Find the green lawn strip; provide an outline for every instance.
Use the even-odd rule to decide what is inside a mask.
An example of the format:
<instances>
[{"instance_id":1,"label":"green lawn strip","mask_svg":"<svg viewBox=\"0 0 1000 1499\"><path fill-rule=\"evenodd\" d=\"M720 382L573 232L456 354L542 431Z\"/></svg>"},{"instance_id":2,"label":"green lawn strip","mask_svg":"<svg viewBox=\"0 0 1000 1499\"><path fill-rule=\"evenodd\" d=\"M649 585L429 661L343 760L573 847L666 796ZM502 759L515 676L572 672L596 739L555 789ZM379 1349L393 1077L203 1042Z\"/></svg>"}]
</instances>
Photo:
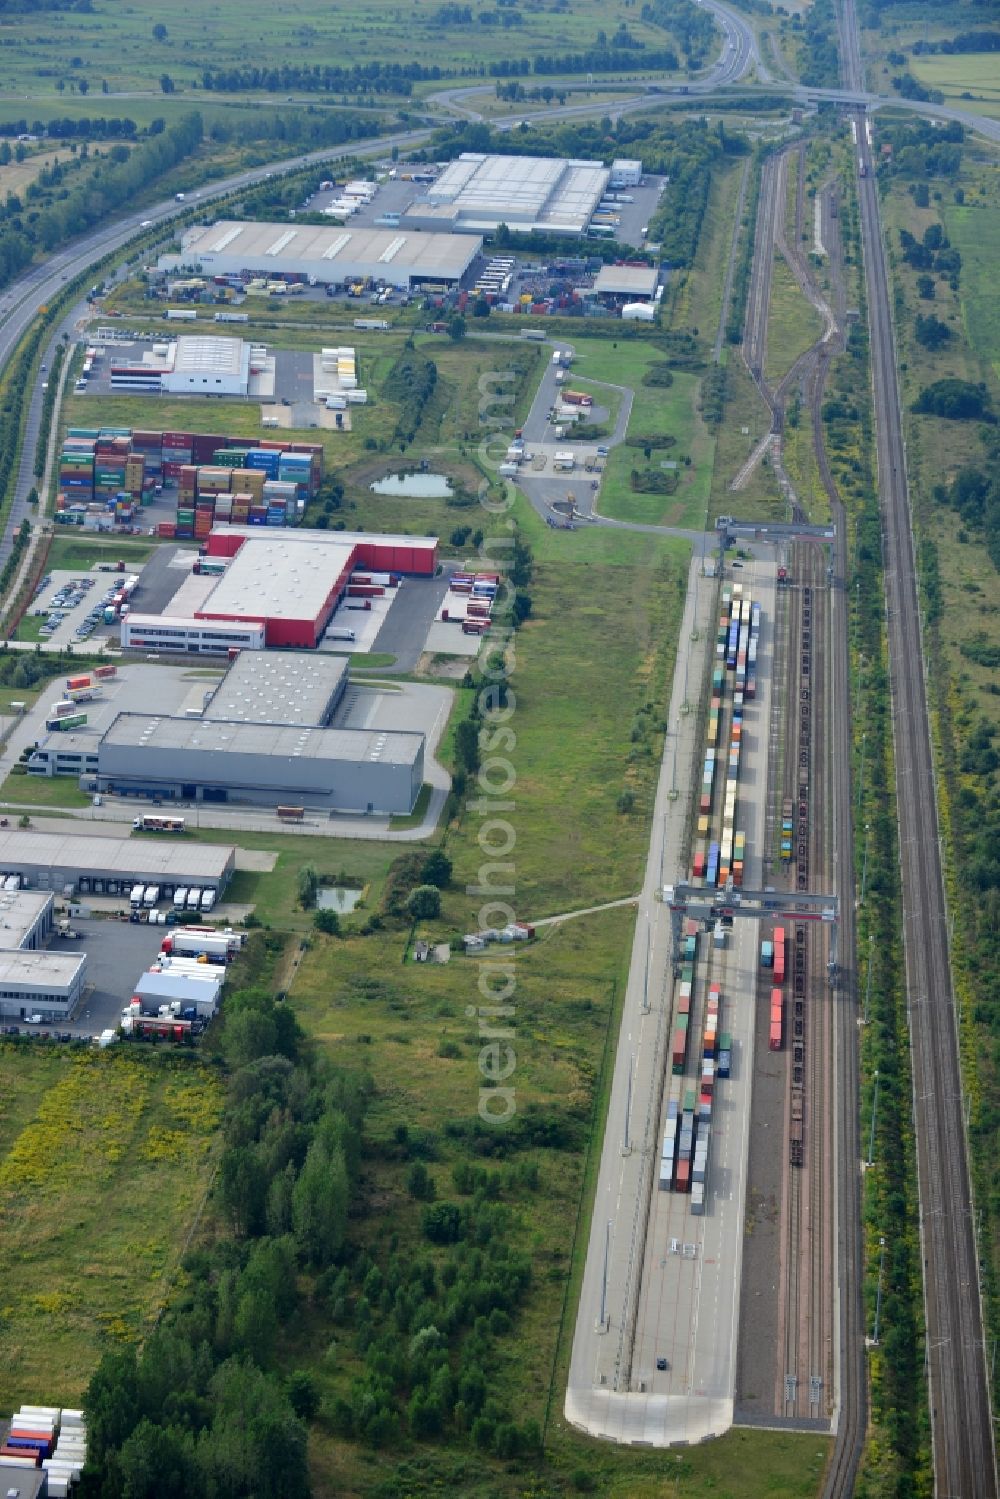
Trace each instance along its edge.
<instances>
[{"instance_id":1,"label":"green lawn strip","mask_svg":"<svg viewBox=\"0 0 1000 1499\"><path fill-rule=\"evenodd\" d=\"M421 787L413 812L408 815L395 815L390 820L390 826L393 831L401 831L419 827L427 813L432 791L430 784L425 782Z\"/></svg>"},{"instance_id":2,"label":"green lawn strip","mask_svg":"<svg viewBox=\"0 0 1000 1499\"><path fill-rule=\"evenodd\" d=\"M66 570L88 570L102 563L115 563L119 560L125 561L127 569L144 564L156 549L149 540L140 541L136 538L116 537L110 540L100 540L77 532L74 527L56 532L50 544L46 562L47 571ZM109 583L113 580L109 574Z\"/></svg>"},{"instance_id":3,"label":"green lawn strip","mask_svg":"<svg viewBox=\"0 0 1000 1499\"><path fill-rule=\"evenodd\" d=\"M800 503L812 524L823 524L830 519L829 498L823 484L813 441L812 423L807 412L800 412L794 422L789 421L787 415L782 435L782 456L785 468Z\"/></svg>"},{"instance_id":4,"label":"green lawn strip","mask_svg":"<svg viewBox=\"0 0 1000 1499\"><path fill-rule=\"evenodd\" d=\"M298 899L298 873L307 866L317 869L321 883L337 883L340 873L348 874L352 883L372 888L366 904L369 909L375 907L386 872L398 850L391 844L377 840L358 840L279 833L252 833L237 829L188 828L183 837L204 843L235 844L242 848L276 852L278 857L273 871L236 871L225 897L237 903L255 902L255 917L263 924L281 930L302 932L312 927L312 911L303 910ZM359 917L362 921L367 913L363 910Z\"/></svg>"},{"instance_id":5,"label":"green lawn strip","mask_svg":"<svg viewBox=\"0 0 1000 1499\"><path fill-rule=\"evenodd\" d=\"M16 629L14 639L21 642L36 643L49 638L41 634L42 628L45 624L45 618L29 612L23 616Z\"/></svg>"},{"instance_id":6,"label":"green lawn strip","mask_svg":"<svg viewBox=\"0 0 1000 1499\"><path fill-rule=\"evenodd\" d=\"M58 808L81 808L90 804L93 797L79 789L76 778L69 776L18 775L12 770L0 786L0 802L18 806L40 806ZM81 825L81 832L92 831L85 825Z\"/></svg>"},{"instance_id":7,"label":"green lawn strip","mask_svg":"<svg viewBox=\"0 0 1000 1499\"><path fill-rule=\"evenodd\" d=\"M774 260L768 321L766 371L768 380L776 385L795 362L822 334L824 325L820 316L804 296L783 256L776 255Z\"/></svg>"},{"instance_id":8,"label":"green lawn strip","mask_svg":"<svg viewBox=\"0 0 1000 1499\"><path fill-rule=\"evenodd\" d=\"M17 1105L0 1130L0 1203L5 1221L0 1253L5 1347L9 1355L0 1374L0 1402L7 1410L20 1400L45 1399L77 1405L99 1354L145 1332L168 1289L180 1242L204 1194L210 1171L220 1099L218 1080L198 1066L150 1065L127 1054L51 1053L30 1043L0 1047L0 1070L5 1098L10 1088ZM27 1108L26 1088L34 1087L34 1110Z\"/></svg>"}]
</instances>

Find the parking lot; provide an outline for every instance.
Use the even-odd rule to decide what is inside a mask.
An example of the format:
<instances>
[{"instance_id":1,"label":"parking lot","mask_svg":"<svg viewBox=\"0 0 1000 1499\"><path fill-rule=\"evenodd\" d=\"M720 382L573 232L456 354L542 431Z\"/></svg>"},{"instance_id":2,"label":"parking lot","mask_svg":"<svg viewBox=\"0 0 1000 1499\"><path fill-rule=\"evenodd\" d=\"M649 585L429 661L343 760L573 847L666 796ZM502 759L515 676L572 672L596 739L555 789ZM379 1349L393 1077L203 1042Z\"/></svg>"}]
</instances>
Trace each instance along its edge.
<instances>
[{"instance_id":1,"label":"parking lot","mask_svg":"<svg viewBox=\"0 0 1000 1499\"><path fill-rule=\"evenodd\" d=\"M81 932L78 941L59 940L60 948L83 950L87 955L87 984L82 1011L76 1018L81 1034L95 1034L118 1025L123 1007L131 998L135 981L153 962L168 929L159 925L133 924L127 921L91 919L73 921L73 929Z\"/></svg>"},{"instance_id":2,"label":"parking lot","mask_svg":"<svg viewBox=\"0 0 1000 1499\"><path fill-rule=\"evenodd\" d=\"M39 631L41 638L55 645L81 644L95 635L105 635L118 627L104 624L103 611L126 574L98 572L76 572L55 570L44 578L32 609L33 616L44 620Z\"/></svg>"},{"instance_id":3,"label":"parking lot","mask_svg":"<svg viewBox=\"0 0 1000 1499\"><path fill-rule=\"evenodd\" d=\"M121 1010L131 997L135 981L153 962L168 928L91 917L86 919L72 918L72 930L80 934L78 938L64 939L54 936L48 945L53 952L85 952L87 957L86 981L83 998L75 1015L51 1021L41 1026L26 1027L23 1021L7 1022L17 1025L21 1035L64 1035L76 1039L93 1037L120 1024Z\"/></svg>"}]
</instances>

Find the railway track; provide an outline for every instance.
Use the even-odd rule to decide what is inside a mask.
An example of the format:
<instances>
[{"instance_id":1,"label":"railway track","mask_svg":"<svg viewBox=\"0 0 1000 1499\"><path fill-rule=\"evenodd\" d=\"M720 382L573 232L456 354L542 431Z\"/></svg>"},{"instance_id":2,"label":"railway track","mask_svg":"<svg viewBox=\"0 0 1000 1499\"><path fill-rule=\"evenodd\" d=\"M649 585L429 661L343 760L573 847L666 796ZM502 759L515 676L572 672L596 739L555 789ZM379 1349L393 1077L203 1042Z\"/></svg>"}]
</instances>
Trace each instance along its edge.
<instances>
[{"instance_id":1,"label":"railway track","mask_svg":"<svg viewBox=\"0 0 1000 1499\"><path fill-rule=\"evenodd\" d=\"M906 975L919 1188L926 1330L925 1361L929 1386L934 1471L937 1493L967 1499L992 1499L997 1493L995 1452L959 1060L956 1008L951 978L946 905L940 858L935 782L924 677L919 600L906 477L889 286L879 214L878 192L864 135L863 117L859 117L859 146L870 173L858 182L868 295L889 649Z\"/></svg>"},{"instance_id":2,"label":"railway track","mask_svg":"<svg viewBox=\"0 0 1000 1499\"><path fill-rule=\"evenodd\" d=\"M941 866L935 780L924 675L919 598L906 472L890 292L873 159L866 137L864 111L855 113L860 157L866 171L858 186L868 306L890 668L905 962L924 1274L925 1364L929 1390L935 1490L944 1499L994 1499L998 1492L995 1447L970 1176L963 1114L957 1014L951 976L946 900ZM841 0L838 19L846 86L859 88L863 75L854 0Z\"/></svg>"}]
</instances>

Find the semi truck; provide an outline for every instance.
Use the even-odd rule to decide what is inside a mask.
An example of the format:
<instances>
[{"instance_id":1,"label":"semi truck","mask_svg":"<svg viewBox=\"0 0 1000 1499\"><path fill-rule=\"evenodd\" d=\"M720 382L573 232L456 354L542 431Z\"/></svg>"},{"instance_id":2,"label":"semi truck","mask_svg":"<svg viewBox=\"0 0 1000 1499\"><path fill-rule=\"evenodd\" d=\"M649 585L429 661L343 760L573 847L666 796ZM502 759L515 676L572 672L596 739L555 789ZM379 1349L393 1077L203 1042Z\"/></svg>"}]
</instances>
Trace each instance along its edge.
<instances>
[{"instance_id":1,"label":"semi truck","mask_svg":"<svg viewBox=\"0 0 1000 1499\"><path fill-rule=\"evenodd\" d=\"M290 822L302 822L304 818L304 807L300 806L280 805L276 809L276 815L280 820Z\"/></svg>"},{"instance_id":2,"label":"semi truck","mask_svg":"<svg viewBox=\"0 0 1000 1499\"><path fill-rule=\"evenodd\" d=\"M184 833L185 821L182 817L147 814L134 819L132 825L134 830L179 833Z\"/></svg>"},{"instance_id":3,"label":"semi truck","mask_svg":"<svg viewBox=\"0 0 1000 1499\"><path fill-rule=\"evenodd\" d=\"M229 930L218 930L194 927L177 927L161 942L161 953L173 956L198 956L202 954L220 954L231 958L238 954L245 942L245 934Z\"/></svg>"}]
</instances>

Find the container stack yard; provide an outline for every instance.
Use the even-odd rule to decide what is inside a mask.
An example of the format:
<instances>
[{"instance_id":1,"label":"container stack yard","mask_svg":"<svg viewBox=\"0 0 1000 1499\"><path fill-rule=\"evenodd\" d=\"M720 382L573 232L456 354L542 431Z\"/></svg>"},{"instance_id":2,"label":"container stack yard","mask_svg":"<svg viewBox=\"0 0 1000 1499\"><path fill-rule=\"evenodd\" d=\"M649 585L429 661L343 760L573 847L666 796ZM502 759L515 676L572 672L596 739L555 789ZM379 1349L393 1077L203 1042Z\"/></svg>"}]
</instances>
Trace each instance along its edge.
<instances>
[{"instance_id":1,"label":"container stack yard","mask_svg":"<svg viewBox=\"0 0 1000 1499\"><path fill-rule=\"evenodd\" d=\"M712 973L713 949L725 949L727 928L722 918L715 922L714 943L699 957L699 924L688 917L682 931L671 1033L670 1069L658 1188L690 1194L692 1215L701 1216L706 1210L711 1132L716 1081L732 1076L732 1036L723 1027L722 983ZM743 745L744 703L756 693L756 663L763 611L740 582L723 588L718 626L692 862L692 883L722 890L743 886L747 833L737 828L739 778ZM780 939L781 955L773 979L777 994L784 979L784 933L779 929L761 944L762 962L774 969L776 946ZM689 1044L692 1029L702 1038L696 1047ZM725 778L717 777L719 763L725 763ZM704 1003L700 1004L697 991L703 985Z\"/></svg>"},{"instance_id":2,"label":"container stack yard","mask_svg":"<svg viewBox=\"0 0 1000 1499\"><path fill-rule=\"evenodd\" d=\"M737 795L743 736L744 704L756 692L756 661L761 619L760 603L754 604L741 583L724 587L716 643L716 660L712 674L711 693L692 871L694 880L712 886L742 886L746 851L746 833L737 828ZM724 734L723 721L728 716L729 732L721 825L718 839L712 837L712 816L717 768ZM734 672L731 699L726 701L727 672Z\"/></svg>"},{"instance_id":3,"label":"container stack yard","mask_svg":"<svg viewBox=\"0 0 1000 1499\"><path fill-rule=\"evenodd\" d=\"M65 1499L79 1479L86 1459L86 1431L83 1411L30 1405L22 1405L12 1418L9 1430L0 1451L0 1464L6 1471L6 1492L15 1494L21 1492L16 1483L16 1470L25 1468L42 1469L45 1475L43 1492L51 1499Z\"/></svg>"},{"instance_id":4,"label":"container stack yard","mask_svg":"<svg viewBox=\"0 0 1000 1499\"><path fill-rule=\"evenodd\" d=\"M177 521L160 524L161 536L196 537L198 515L237 523L282 526L293 523L319 488L323 475L323 450L321 444L263 440L256 442L223 434L141 431L124 428L70 428L60 454L56 518L63 524L78 524L102 529L131 524L141 506L161 490L164 483L178 483Z\"/></svg>"}]
</instances>

